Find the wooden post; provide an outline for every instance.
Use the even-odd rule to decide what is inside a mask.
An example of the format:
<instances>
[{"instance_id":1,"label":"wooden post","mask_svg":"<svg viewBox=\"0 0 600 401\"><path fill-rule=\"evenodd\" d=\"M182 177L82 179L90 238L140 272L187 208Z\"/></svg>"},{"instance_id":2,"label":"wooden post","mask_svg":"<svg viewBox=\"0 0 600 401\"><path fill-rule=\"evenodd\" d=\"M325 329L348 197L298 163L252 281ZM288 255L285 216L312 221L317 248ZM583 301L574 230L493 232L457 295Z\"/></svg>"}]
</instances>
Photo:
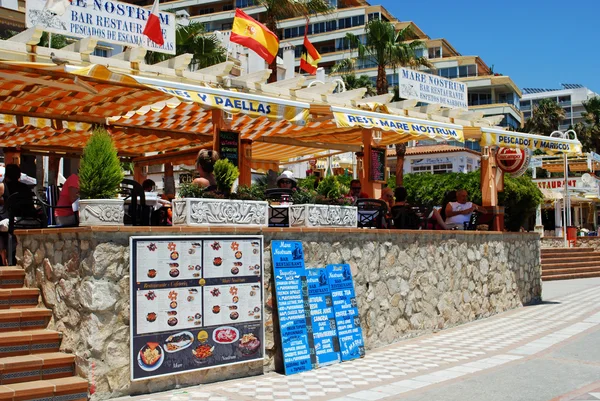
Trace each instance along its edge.
<instances>
[{"instance_id":1,"label":"wooden post","mask_svg":"<svg viewBox=\"0 0 600 401\"><path fill-rule=\"evenodd\" d=\"M239 177L239 185L250 186L252 181L251 172L252 148L252 141L248 139L240 139L240 145L239 158L238 160L240 176Z\"/></svg>"},{"instance_id":2,"label":"wooden post","mask_svg":"<svg viewBox=\"0 0 600 401\"><path fill-rule=\"evenodd\" d=\"M378 199L381 195L381 184L371 181L371 161L370 157L372 145L372 130L366 129L362 129L363 149L364 154L363 159L363 168L361 174L359 174L359 178L362 187L362 191L369 195L370 198Z\"/></svg>"},{"instance_id":3,"label":"wooden post","mask_svg":"<svg viewBox=\"0 0 600 401\"><path fill-rule=\"evenodd\" d=\"M493 212L494 216L492 231L504 231L504 208L498 206L498 187L503 188L503 172L498 169L495 161L496 151L492 148L487 147L483 149L481 161L481 170L480 168L481 178L482 206Z\"/></svg>"},{"instance_id":4,"label":"wooden post","mask_svg":"<svg viewBox=\"0 0 600 401\"><path fill-rule=\"evenodd\" d=\"M213 145L213 150L218 151L220 146L219 135L223 121L222 111L219 109L211 109L212 119L212 123Z\"/></svg>"},{"instance_id":5,"label":"wooden post","mask_svg":"<svg viewBox=\"0 0 600 401\"><path fill-rule=\"evenodd\" d=\"M133 179L142 185L143 181L147 178L146 168L145 166L141 166L136 163L134 163L133 172Z\"/></svg>"},{"instance_id":6,"label":"wooden post","mask_svg":"<svg viewBox=\"0 0 600 401\"><path fill-rule=\"evenodd\" d=\"M163 193L170 199L175 197L176 191L176 187L174 177L174 171L173 164L169 162L164 164L164 188Z\"/></svg>"},{"instance_id":7,"label":"wooden post","mask_svg":"<svg viewBox=\"0 0 600 401\"><path fill-rule=\"evenodd\" d=\"M49 156L48 165L48 185L58 185L58 181L59 167L61 158L62 157L53 155L54 156Z\"/></svg>"}]
</instances>

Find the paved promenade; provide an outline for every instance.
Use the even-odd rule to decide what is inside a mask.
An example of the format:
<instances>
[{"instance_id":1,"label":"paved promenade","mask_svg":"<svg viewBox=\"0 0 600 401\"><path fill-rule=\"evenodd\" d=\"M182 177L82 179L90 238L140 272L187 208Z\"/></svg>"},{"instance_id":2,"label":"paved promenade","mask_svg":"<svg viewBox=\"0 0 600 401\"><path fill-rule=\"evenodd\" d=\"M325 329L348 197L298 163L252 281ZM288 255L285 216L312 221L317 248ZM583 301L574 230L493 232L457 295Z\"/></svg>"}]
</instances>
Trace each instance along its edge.
<instances>
[{"instance_id":1,"label":"paved promenade","mask_svg":"<svg viewBox=\"0 0 600 401\"><path fill-rule=\"evenodd\" d=\"M544 283L543 292L544 303L511 311L486 319L409 340L368 352L365 358L291 376L271 373L261 376L180 389L168 392L120 399L132 401L201 401L289 401L312 400L318 401L419 400L514 400L533 401L600 400L600 279L586 279Z\"/></svg>"}]
</instances>

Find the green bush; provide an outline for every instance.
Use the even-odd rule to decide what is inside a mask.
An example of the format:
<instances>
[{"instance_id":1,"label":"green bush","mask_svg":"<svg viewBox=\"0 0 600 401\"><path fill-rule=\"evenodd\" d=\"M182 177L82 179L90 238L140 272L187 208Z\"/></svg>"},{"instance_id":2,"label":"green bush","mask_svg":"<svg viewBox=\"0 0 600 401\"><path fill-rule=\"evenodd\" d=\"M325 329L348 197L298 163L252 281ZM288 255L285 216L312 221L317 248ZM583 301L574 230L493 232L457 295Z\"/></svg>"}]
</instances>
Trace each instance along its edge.
<instances>
[{"instance_id":1,"label":"green bush","mask_svg":"<svg viewBox=\"0 0 600 401\"><path fill-rule=\"evenodd\" d=\"M232 194L232 199L247 200L262 200L262 201L266 200L265 189L261 185L253 184L250 186L240 185L237 189L236 194Z\"/></svg>"},{"instance_id":2,"label":"green bush","mask_svg":"<svg viewBox=\"0 0 600 401\"><path fill-rule=\"evenodd\" d=\"M337 199L342 196L340 184L334 176L330 175L322 179L318 186L316 190L318 194L326 198L333 199Z\"/></svg>"},{"instance_id":3,"label":"green bush","mask_svg":"<svg viewBox=\"0 0 600 401\"><path fill-rule=\"evenodd\" d=\"M95 128L83 151L79 172L80 192L81 199L108 199L115 198L118 194L123 177L120 161L115 146L109 133L103 128Z\"/></svg>"},{"instance_id":4,"label":"green bush","mask_svg":"<svg viewBox=\"0 0 600 401\"><path fill-rule=\"evenodd\" d=\"M239 170L227 159L220 159L215 163L214 168L214 173L217 186L217 189L224 194L230 194L233 184L239 175Z\"/></svg>"}]
</instances>

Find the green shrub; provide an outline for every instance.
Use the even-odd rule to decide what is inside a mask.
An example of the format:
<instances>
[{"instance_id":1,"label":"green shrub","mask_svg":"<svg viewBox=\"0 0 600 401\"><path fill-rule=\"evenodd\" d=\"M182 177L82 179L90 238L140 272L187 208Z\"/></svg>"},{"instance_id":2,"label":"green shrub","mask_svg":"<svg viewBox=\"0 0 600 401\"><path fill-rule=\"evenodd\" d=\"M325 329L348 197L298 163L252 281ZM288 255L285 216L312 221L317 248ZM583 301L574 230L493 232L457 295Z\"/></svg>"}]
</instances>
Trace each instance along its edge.
<instances>
[{"instance_id":1,"label":"green shrub","mask_svg":"<svg viewBox=\"0 0 600 401\"><path fill-rule=\"evenodd\" d=\"M315 203L316 192L313 188L308 189L306 188L298 187L296 191L293 192L292 196L292 200L293 204L308 204Z\"/></svg>"},{"instance_id":2,"label":"green shrub","mask_svg":"<svg viewBox=\"0 0 600 401\"><path fill-rule=\"evenodd\" d=\"M239 175L239 170L229 160L225 159L220 159L215 163L214 168L214 174L218 190L224 194L230 194L233 184Z\"/></svg>"},{"instance_id":3,"label":"green shrub","mask_svg":"<svg viewBox=\"0 0 600 401\"><path fill-rule=\"evenodd\" d=\"M265 189L259 184L252 184L251 186L247 186L243 185L238 186L236 194L232 194L231 199L247 200L262 200L262 201L266 200Z\"/></svg>"},{"instance_id":4,"label":"green shrub","mask_svg":"<svg viewBox=\"0 0 600 401\"><path fill-rule=\"evenodd\" d=\"M204 198L225 199L225 195L224 197L223 194L212 191L207 191L207 187L201 187L195 184L191 183L182 183L179 188L179 197L184 198Z\"/></svg>"},{"instance_id":5,"label":"green shrub","mask_svg":"<svg viewBox=\"0 0 600 401\"><path fill-rule=\"evenodd\" d=\"M103 128L95 128L84 149L81 159L81 163L79 171L80 195L82 199L108 199L115 198L118 194L123 177L120 161L115 146L109 133Z\"/></svg>"},{"instance_id":6,"label":"green shrub","mask_svg":"<svg viewBox=\"0 0 600 401\"><path fill-rule=\"evenodd\" d=\"M336 178L330 175L322 179L318 186L316 190L318 194L326 198L333 199L339 199L342 195L340 185Z\"/></svg>"}]
</instances>

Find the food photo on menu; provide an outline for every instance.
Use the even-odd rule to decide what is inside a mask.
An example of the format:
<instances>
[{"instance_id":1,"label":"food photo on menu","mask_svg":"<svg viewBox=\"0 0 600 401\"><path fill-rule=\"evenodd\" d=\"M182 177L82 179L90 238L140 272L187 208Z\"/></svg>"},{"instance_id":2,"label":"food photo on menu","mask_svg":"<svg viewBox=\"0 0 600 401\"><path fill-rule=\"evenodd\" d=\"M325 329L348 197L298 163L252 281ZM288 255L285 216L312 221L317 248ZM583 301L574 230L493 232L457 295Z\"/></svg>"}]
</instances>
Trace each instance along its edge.
<instances>
[{"instance_id":1,"label":"food photo on menu","mask_svg":"<svg viewBox=\"0 0 600 401\"><path fill-rule=\"evenodd\" d=\"M197 279L202 278L202 243L197 241L140 241L137 245L137 279L139 282L176 280Z\"/></svg>"},{"instance_id":2,"label":"food photo on menu","mask_svg":"<svg viewBox=\"0 0 600 401\"><path fill-rule=\"evenodd\" d=\"M216 240L212 241L205 241L204 246L204 263L205 269L203 277L208 278L246 276L257 276L261 274L261 265L260 242L256 241L230 240Z\"/></svg>"},{"instance_id":3,"label":"food photo on menu","mask_svg":"<svg viewBox=\"0 0 600 401\"><path fill-rule=\"evenodd\" d=\"M137 313L137 334L152 333L171 330L175 328L190 328L202 326L203 322L201 287L182 287L184 288L170 289L140 290L136 291Z\"/></svg>"}]
</instances>

